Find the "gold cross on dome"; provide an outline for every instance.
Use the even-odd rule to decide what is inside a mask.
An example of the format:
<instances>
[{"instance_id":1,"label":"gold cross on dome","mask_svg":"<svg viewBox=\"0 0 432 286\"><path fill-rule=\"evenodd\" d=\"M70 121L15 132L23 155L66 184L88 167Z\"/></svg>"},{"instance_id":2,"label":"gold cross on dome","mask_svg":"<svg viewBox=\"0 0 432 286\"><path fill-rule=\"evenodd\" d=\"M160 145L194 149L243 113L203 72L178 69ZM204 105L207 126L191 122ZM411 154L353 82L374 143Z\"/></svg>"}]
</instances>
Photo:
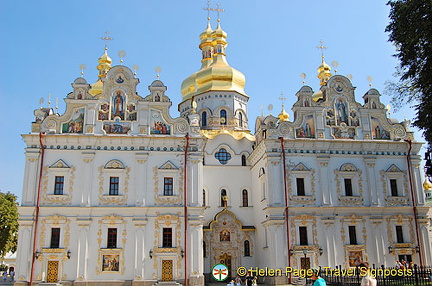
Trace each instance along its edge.
<instances>
[{"instance_id":1,"label":"gold cross on dome","mask_svg":"<svg viewBox=\"0 0 432 286\"><path fill-rule=\"evenodd\" d=\"M281 97L278 98L282 101L282 106L284 106L284 102L286 98L283 96L283 93L281 93Z\"/></svg>"},{"instance_id":2,"label":"gold cross on dome","mask_svg":"<svg viewBox=\"0 0 432 286\"><path fill-rule=\"evenodd\" d=\"M105 33L105 36L103 36L99 39L103 39L101 40L105 41L105 47L107 50L108 45L108 41L114 40L113 39L113 38L109 36L109 32L108 29Z\"/></svg>"},{"instance_id":3,"label":"gold cross on dome","mask_svg":"<svg viewBox=\"0 0 432 286\"><path fill-rule=\"evenodd\" d=\"M320 41L320 45L316 47L321 50L322 58L323 60L324 58L324 50L327 49L327 46L324 46L324 43L321 39Z\"/></svg>"},{"instance_id":4,"label":"gold cross on dome","mask_svg":"<svg viewBox=\"0 0 432 286\"><path fill-rule=\"evenodd\" d=\"M213 7L212 11L216 11L218 16L218 22L220 22L220 12L224 12L225 10L220 8L220 3L218 3L216 4L217 8L216 9L214 8Z\"/></svg>"},{"instance_id":5,"label":"gold cross on dome","mask_svg":"<svg viewBox=\"0 0 432 286\"><path fill-rule=\"evenodd\" d=\"M208 0L207 3L207 7L205 8L203 8L203 10L207 10L208 15L207 19L210 20L210 11L214 10L211 8L210 7L211 4L210 0Z\"/></svg>"}]
</instances>

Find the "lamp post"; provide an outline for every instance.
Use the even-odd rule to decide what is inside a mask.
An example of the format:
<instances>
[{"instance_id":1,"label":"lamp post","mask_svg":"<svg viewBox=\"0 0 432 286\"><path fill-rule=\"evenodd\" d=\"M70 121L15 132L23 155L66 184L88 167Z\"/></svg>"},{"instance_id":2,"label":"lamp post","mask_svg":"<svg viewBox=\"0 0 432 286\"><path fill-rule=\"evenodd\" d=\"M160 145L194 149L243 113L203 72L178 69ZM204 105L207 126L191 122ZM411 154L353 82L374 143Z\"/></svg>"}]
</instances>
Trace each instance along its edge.
<instances>
[{"instance_id":1,"label":"lamp post","mask_svg":"<svg viewBox=\"0 0 432 286\"><path fill-rule=\"evenodd\" d=\"M303 248L302 251L304 255L304 269L308 269L307 264L307 251L309 251L305 248Z\"/></svg>"}]
</instances>

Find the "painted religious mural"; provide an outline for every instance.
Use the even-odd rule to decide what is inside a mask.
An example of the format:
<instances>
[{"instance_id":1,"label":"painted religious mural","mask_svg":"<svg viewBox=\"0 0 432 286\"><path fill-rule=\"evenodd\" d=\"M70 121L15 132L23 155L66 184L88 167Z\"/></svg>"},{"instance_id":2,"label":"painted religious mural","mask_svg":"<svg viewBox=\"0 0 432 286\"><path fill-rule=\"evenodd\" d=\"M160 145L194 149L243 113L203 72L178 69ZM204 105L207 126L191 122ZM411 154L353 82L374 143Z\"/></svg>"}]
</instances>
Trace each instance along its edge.
<instances>
[{"instance_id":1,"label":"painted religious mural","mask_svg":"<svg viewBox=\"0 0 432 286\"><path fill-rule=\"evenodd\" d=\"M116 254L112 254L114 255L103 255L102 258L102 271L119 271L119 263L120 255Z\"/></svg>"},{"instance_id":2,"label":"painted religious mural","mask_svg":"<svg viewBox=\"0 0 432 286\"><path fill-rule=\"evenodd\" d=\"M170 125L166 123L162 116L161 112L157 110L151 110L150 119L150 134L161 134L159 135L166 134L170 134L171 129Z\"/></svg>"},{"instance_id":3,"label":"painted religious mural","mask_svg":"<svg viewBox=\"0 0 432 286\"><path fill-rule=\"evenodd\" d=\"M62 125L62 133L83 133L84 117L84 115L85 109L83 108L79 109L75 109L70 120Z\"/></svg>"},{"instance_id":4,"label":"painted religious mural","mask_svg":"<svg viewBox=\"0 0 432 286\"><path fill-rule=\"evenodd\" d=\"M313 115L307 115L306 117L305 115L304 121L300 128L296 129L296 137L299 138L315 138L315 125Z\"/></svg>"},{"instance_id":5,"label":"painted religious mural","mask_svg":"<svg viewBox=\"0 0 432 286\"><path fill-rule=\"evenodd\" d=\"M131 123L127 122L120 122L118 118L113 122L107 122L103 124L103 128L107 135L108 134L127 134L131 128Z\"/></svg>"},{"instance_id":6,"label":"painted religious mural","mask_svg":"<svg viewBox=\"0 0 432 286\"><path fill-rule=\"evenodd\" d=\"M349 258L348 256L349 262L349 266L351 267L355 267L359 265L363 260L363 253L360 249L360 251L349 251Z\"/></svg>"},{"instance_id":7,"label":"painted religious mural","mask_svg":"<svg viewBox=\"0 0 432 286\"><path fill-rule=\"evenodd\" d=\"M121 90L117 90L112 98L111 121L112 119L113 121L115 117L119 117L122 120L124 120L125 110L124 105L125 107L125 97L122 91Z\"/></svg>"},{"instance_id":8,"label":"painted religious mural","mask_svg":"<svg viewBox=\"0 0 432 286\"><path fill-rule=\"evenodd\" d=\"M371 117L372 135L373 139L390 139L390 133L381 126L378 119L373 117Z\"/></svg>"}]
</instances>

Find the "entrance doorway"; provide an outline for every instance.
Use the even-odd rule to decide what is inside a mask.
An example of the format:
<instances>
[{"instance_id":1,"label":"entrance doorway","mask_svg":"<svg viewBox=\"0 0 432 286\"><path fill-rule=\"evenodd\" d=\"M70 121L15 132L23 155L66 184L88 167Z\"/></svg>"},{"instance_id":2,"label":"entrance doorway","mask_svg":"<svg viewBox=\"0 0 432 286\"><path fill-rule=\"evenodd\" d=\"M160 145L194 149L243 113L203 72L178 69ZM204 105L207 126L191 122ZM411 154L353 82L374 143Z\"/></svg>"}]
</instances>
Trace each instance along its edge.
<instances>
[{"instance_id":1,"label":"entrance doorway","mask_svg":"<svg viewBox=\"0 0 432 286\"><path fill-rule=\"evenodd\" d=\"M58 280L58 275L59 261L48 261L47 272L47 282L50 283L56 283Z\"/></svg>"},{"instance_id":2,"label":"entrance doorway","mask_svg":"<svg viewBox=\"0 0 432 286\"><path fill-rule=\"evenodd\" d=\"M173 261L171 260L162 260L162 281L173 281Z\"/></svg>"},{"instance_id":3,"label":"entrance doorway","mask_svg":"<svg viewBox=\"0 0 432 286\"><path fill-rule=\"evenodd\" d=\"M310 269L310 258L308 257L301 257L301 269Z\"/></svg>"},{"instance_id":4,"label":"entrance doorway","mask_svg":"<svg viewBox=\"0 0 432 286\"><path fill-rule=\"evenodd\" d=\"M225 253L221 256L220 257L220 263L221 263L227 266L228 270L228 274L229 278L233 277L231 271L232 267L231 262L231 256L226 253Z\"/></svg>"}]
</instances>

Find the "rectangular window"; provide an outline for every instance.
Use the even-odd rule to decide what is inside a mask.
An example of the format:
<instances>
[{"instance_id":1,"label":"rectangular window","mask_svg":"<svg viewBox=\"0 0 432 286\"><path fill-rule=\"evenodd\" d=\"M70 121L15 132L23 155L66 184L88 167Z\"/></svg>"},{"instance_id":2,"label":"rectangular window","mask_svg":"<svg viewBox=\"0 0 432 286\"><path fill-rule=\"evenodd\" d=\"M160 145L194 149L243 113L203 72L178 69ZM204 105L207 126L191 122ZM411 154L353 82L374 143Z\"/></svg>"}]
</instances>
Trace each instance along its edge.
<instances>
[{"instance_id":1,"label":"rectangular window","mask_svg":"<svg viewBox=\"0 0 432 286\"><path fill-rule=\"evenodd\" d=\"M397 181L396 179L390 179L390 183L391 195L394 196L398 196Z\"/></svg>"},{"instance_id":2,"label":"rectangular window","mask_svg":"<svg viewBox=\"0 0 432 286\"><path fill-rule=\"evenodd\" d=\"M300 196L305 196L305 189L304 182L304 178L296 178L297 191L297 195Z\"/></svg>"},{"instance_id":3,"label":"rectangular window","mask_svg":"<svg viewBox=\"0 0 432 286\"><path fill-rule=\"evenodd\" d=\"M173 178L171 177L164 177L164 196L172 196L173 194Z\"/></svg>"},{"instance_id":4,"label":"rectangular window","mask_svg":"<svg viewBox=\"0 0 432 286\"><path fill-rule=\"evenodd\" d=\"M54 191L54 195L63 195L64 180L64 176L55 176L55 182Z\"/></svg>"},{"instance_id":5,"label":"rectangular window","mask_svg":"<svg viewBox=\"0 0 432 286\"><path fill-rule=\"evenodd\" d=\"M117 248L117 228L108 228L107 246L107 248Z\"/></svg>"},{"instance_id":6,"label":"rectangular window","mask_svg":"<svg viewBox=\"0 0 432 286\"><path fill-rule=\"evenodd\" d=\"M396 226L396 235L397 243L404 243L403 233L402 226Z\"/></svg>"},{"instance_id":7,"label":"rectangular window","mask_svg":"<svg viewBox=\"0 0 432 286\"><path fill-rule=\"evenodd\" d=\"M299 231L300 245L308 245L308 244L307 227L299 227Z\"/></svg>"},{"instance_id":8,"label":"rectangular window","mask_svg":"<svg viewBox=\"0 0 432 286\"><path fill-rule=\"evenodd\" d=\"M163 228L163 236L162 247L172 247L172 228Z\"/></svg>"},{"instance_id":9,"label":"rectangular window","mask_svg":"<svg viewBox=\"0 0 432 286\"><path fill-rule=\"evenodd\" d=\"M351 179L344 179L345 193L346 196L353 196L352 183Z\"/></svg>"},{"instance_id":10,"label":"rectangular window","mask_svg":"<svg viewBox=\"0 0 432 286\"><path fill-rule=\"evenodd\" d=\"M51 228L51 239L50 248L59 248L60 244L60 228Z\"/></svg>"},{"instance_id":11,"label":"rectangular window","mask_svg":"<svg viewBox=\"0 0 432 286\"><path fill-rule=\"evenodd\" d=\"M357 241L356 228L355 226L349 226L349 241L351 245L357 245Z\"/></svg>"},{"instance_id":12,"label":"rectangular window","mask_svg":"<svg viewBox=\"0 0 432 286\"><path fill-rule=\"evenodd\" d=\"M110 177L109 194L110 195L118 195L119 193L119 177Z\"/></svg>"}]
</instances>

